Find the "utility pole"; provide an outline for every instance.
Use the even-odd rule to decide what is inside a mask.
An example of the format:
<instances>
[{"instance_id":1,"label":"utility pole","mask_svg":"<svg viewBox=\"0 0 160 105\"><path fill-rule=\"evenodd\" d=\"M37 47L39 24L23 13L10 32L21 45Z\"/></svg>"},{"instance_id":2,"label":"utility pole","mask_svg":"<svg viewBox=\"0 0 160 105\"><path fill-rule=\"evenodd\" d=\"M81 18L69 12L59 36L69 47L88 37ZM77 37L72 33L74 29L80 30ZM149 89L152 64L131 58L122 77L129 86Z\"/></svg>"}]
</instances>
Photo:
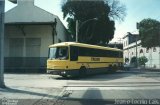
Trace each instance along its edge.
<instances>
[{"instance_id":1,"label":"utility pole","mask_svg":"<svg viewBox=\"0 0 160 105\"><path fill-rule=\"evenodd\" d=\"M136 68L138 68L138 57L137 46L138 36L134 36L136 37ZM137 21L136 26L137 30L139 30L140 26L140 25Z\"/></svg>"},{"instance_id":2,"label":"utility pole","mask_svg":"<svg viewBox=\"0 0 160 105\"><path fill-rule=\"evenodd\" d=\"M116 41L114 44L114 48L117 48L116 43L117 45Z\"/></svg>"},{"instance_id":3,"label":"utility pole","mask_svg":"<svg viewBox=\"0 0 160 105\"><path fill-rule=\"evenodd\" d=\"M4 88L5 87L4 80L4 12L5 14L4 10L5 0L0 0L0 88Z\"/></svg>"},{"instance_id":4,"label":"utility pole","mask_svg":"<svg viewBox=\"0 0 160 105\"><path fill-rule=\"evenodd\" d=\"M122 44L123 42L122 38L118 38L119 43Z\"/></svg>"},{"instance_id":5,"label":"utility pole","mask_svg":"<svg viewBox=\"0 0 160 105\"><path fill-rule=\"evenodd\" d=\"M138 60L137 47L137 35L136 37L136 69L138 66Z\"/></svg>"},{"instance_id":6,"label":"utility pole","mask_svg":"<svg viewBox=\"0 0 160 105\"><path fill-rule=\"evenodd\" d=\"M160 67L160 30L158 35L159 37L159 69Z\"/></svg>"},{"instance_id":7,"label":"utility pole","mask_svg":"<svg viewBox=\"0 0 160 105\"><path fill-rule=\"evenodd\" d=\"M79 28L79 23L77 19L76 22L76 42L78 42L78 38Z\"/></svg>"}]
</instances>

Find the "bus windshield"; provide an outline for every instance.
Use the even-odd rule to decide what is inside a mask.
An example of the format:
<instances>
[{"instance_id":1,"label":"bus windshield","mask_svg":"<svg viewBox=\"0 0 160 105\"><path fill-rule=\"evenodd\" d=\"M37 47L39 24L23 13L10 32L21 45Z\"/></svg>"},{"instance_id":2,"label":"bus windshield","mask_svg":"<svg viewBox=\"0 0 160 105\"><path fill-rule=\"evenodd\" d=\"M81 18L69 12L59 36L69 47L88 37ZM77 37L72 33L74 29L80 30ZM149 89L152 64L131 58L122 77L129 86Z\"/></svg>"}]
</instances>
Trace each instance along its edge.
<instances>
[{"instance_id":1,"label":"bus windshield","mask_svg":"<svg viewBox=\"0 0 160 105\"><path fill-rule=\"evenodd\" d=\"M60 59L65 60L63 59L68 59L68 47L52 47L54 48L50 48L49 53L49 59L59 59L62 60Z\"/></svg>"}]
</instances>

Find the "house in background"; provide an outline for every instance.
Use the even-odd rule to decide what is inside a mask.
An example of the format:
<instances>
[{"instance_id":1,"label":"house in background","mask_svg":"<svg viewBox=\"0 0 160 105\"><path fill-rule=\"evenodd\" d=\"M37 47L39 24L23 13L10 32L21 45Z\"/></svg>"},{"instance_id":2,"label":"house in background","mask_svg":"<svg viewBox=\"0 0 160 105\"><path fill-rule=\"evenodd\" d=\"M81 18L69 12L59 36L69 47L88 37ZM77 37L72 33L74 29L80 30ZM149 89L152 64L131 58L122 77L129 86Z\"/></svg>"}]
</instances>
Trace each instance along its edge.
<instances>
[{"instance_id":1,"label":"house in background","mask_svg":"<svg viewBox=\"0 0 160 105\"><path fill-rule=\"evenodd\" d=\"M46 62L48 55L48 45L60 42L68 41L68 36L69 36L66 29L58 17L34 5L34 0L19 0L17 1L18 5L17 6L10 10L5 13L5 65L5 72L44 72L46 67Z\"/></svg>"},{"instance_id":2,"label":"house in background","mask_svg":"<svg viewBox=\"0 0 160 105\"><path fill-rule=\"evenodd\" d=\"M113 43L109 43L107 47L116 48L123 50L123 44L120 42L115 42Z\"/></svg>"},{"instance_id":3,"label":"house in background","mask_svg":"<svg viewBox=\"0 0 160 105\"><path fill-rule=\"evenodd\" d=\"M123 53L124 59L127 58L128 58L130 62L131 58L135 56L136 58L136 48L137 50L137 58L142 56L146 56L148 58L148 62L146 63L146 67L151 68L160 68L160 47L155 47L148 49L141 46L141 40L139 38L139 34L137 33L126 33L128 34L124 36L123 39L123 51L124 51Z\"/></svg>"}]
</instances>

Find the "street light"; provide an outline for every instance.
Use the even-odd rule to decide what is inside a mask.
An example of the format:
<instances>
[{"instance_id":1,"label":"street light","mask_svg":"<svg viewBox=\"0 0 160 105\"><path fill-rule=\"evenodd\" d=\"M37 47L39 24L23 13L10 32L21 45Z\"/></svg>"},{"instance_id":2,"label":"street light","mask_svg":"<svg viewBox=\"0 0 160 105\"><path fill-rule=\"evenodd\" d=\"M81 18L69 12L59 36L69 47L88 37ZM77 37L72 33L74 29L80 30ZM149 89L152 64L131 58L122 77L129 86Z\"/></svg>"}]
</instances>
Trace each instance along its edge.
<instances>
[{"instance_id":1,"label":"street light","mask_svg":"<svg viewBox=\"0 0 160 105\"><path fill-rule=\"evenodd\" d=\"M79 26L79 23L77 19L76 22L76 42L78 42L78 37L79 29L85 24L90 21L97 20L99 19L97 18L91 18L93 19L89 19L85 21Z\"/></svg>"}]
</instances>

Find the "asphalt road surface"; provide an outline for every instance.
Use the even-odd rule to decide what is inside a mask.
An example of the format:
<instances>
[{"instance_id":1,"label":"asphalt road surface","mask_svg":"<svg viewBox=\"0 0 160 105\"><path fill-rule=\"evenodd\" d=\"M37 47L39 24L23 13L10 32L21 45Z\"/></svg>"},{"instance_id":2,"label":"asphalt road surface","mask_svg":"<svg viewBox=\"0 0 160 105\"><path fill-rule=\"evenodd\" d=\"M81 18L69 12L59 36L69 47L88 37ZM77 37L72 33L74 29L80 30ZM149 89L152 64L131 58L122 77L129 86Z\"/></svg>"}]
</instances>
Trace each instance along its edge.
<instances>
[{"instance_id":1,"label":"asphalt road surface","mask_svg":"<svg viewBox=\"0 0 160 105\"><path fill-rule=\"evenodd\" d=\"M97 75L88 76L83 78L63 78L63 77L46 74L5 74L5 83L8 88L9 89L1 89L0 92L0 98L4 98L5 97L9 98L22 99L40 99L39 101L35 100L37 105L45 102L47 103L46 105L54 104L63 105L97 105L118 104L122 104L120 105L129 104L135 105L138 104L149 104L153 105L154 104L159 105L160 103L160 72L155 72L133 71L128 71L126 72L122 71L118 71L120 72ZM51 99L46 102L45 98L46 99Z\"/></svg>"}]
</instances>

